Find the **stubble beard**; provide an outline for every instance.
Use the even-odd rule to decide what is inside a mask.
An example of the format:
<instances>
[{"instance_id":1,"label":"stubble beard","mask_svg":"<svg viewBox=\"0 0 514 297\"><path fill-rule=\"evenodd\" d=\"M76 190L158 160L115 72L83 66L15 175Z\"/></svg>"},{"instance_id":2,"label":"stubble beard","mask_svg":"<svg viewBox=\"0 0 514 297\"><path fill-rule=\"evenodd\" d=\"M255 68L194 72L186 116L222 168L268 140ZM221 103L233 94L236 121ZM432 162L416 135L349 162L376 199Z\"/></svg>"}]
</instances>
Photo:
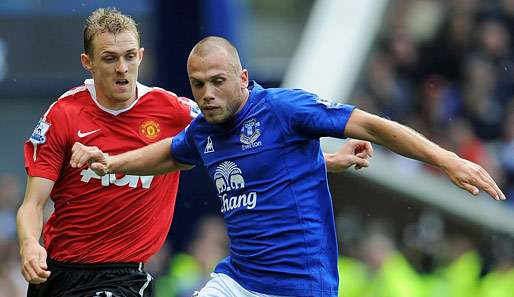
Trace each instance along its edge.
<instances>
[{"instance_id":1,"label":"stubble beard","mask_svg":"<svg viewBox=\"0 0 514 297\"><path fill-rule=\"evenodd\" d=\"M236 115L242 103L242 98L239 98L239 99L227 105L222 115L219 115L212 117L209 118L205 116L204 117L209 124L222 124L234 118Z\"/></svg>"}]
</instances>

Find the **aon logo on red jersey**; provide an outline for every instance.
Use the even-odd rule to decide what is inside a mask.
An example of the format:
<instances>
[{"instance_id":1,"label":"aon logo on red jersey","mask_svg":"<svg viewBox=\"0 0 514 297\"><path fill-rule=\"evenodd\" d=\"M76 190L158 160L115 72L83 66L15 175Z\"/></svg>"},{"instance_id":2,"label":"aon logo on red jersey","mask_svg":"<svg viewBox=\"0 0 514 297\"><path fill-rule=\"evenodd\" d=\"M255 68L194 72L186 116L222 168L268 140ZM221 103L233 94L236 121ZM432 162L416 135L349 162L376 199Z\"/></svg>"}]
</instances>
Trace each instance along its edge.
<instances>
[{"instance_id":1,"label":"aon logo on red jersey","mask_svg":"<svg viewBox=\"0 0 514 297\"><path fill-rule=\"evenodd\" d=\"M87 183L92 179L97 179L101 180L102 186L116 185L117 186L128 186L132 188L136 188L140 184L142 188L149 189L154 176L143 176L129 175L125 175L119 178L116 177L116 174L110 174L102 176L97 175L95 172L88 168L81 171L81 177L82 175L81 181Z\"/></svg>"}]
</instances>

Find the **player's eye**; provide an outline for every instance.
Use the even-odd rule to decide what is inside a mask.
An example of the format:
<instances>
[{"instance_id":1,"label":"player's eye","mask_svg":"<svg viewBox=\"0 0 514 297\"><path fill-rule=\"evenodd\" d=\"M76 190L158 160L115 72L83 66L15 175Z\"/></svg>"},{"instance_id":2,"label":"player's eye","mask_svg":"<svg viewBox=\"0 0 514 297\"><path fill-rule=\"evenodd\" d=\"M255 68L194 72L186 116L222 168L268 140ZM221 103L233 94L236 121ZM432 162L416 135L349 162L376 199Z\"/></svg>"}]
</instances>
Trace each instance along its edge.
<instances>
[{"instance_id":1,"label":"player's eye","mask_svg":"<svg viewBox=\"0 0 514 297\"><path fill-rule=\"evenodd\" d=\"M218 86L224 83L225 80L221 78L216 78L218 79L213 80L213 84L217 86Z\"/></svg>"},{"instance_id":2,"label":"player's eye","mask_svg":"<svg viewBox=\"0 0 514 297\"><path fill-rule=\"evenodd\" d=\"M115 61L115 57L111 56L104 56L102 59L104 62L111 63Z\"/></svg>"}]
</instances>

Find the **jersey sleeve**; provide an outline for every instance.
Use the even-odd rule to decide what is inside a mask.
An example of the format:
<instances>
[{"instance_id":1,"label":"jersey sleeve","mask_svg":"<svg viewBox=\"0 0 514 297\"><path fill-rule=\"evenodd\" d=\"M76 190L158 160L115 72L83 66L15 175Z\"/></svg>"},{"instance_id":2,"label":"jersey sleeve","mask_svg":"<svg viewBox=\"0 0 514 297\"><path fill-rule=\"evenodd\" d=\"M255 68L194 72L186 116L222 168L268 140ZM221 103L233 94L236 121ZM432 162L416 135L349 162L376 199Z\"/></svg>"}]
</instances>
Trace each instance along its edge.
<instances>
[{"instance_id":1,"label":"jersey sleeve","mask_svg":"<svg viewBox=\"0 0 514 297\"><path fill-rule=\"evenodd\" d=\"M172 139L171 149L171 153L174 159L180 163L192 165L200 163L201 159L193 142L192 136L190 132L190 125Z\"/></svg>"},{"instance_id":2,"label":"jersey sleeve","mask_svg":"<svg viewBox=\"0 0 514 297\"><path fill-rule=\"evenodd\" d=\"M191 118L192 119L196 118L201 112L196 102L186 97L177 97L180 103L186 107L189 111L189 114Z\"/></svg>"},{"instance_id":3,"label":"jersey sleeve","mask_svg":"<svg viewBox=\"0 0 514 297\"><path fill-rule=\"evenodd\" d=\"M25 167L28 175L46 178L55 181L57 180L65 158L67 148L66 143L67 122L60 106L54 103L45 114L40 119L30 137L24 144L24 151Z\"/></svg>"},{"instance_id":4,"label":"jersey sleeve","mask_svg":"<svg viewBox=\"0 0 514 297\"><path fill-rule=\"evenodd\" d=\"M284 89L279 92L269 101L282 124L287 134L308 138L316 138L328 136L339 138L345 138L344 131L349 118L355 107L351 105L332 102L325 100L314 94L302 90L294 89Z\"/></svg>"}]
</instances>

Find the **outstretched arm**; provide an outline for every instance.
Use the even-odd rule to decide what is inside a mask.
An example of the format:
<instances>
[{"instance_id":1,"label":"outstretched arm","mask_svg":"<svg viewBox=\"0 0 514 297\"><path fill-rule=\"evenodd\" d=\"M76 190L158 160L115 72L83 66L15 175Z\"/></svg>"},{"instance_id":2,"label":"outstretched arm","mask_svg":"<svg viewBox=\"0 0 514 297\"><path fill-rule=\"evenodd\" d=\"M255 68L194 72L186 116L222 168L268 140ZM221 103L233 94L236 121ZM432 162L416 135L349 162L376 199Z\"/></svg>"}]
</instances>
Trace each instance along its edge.
<instances>
[{"instance_id":1,"label":"outstretched arm","mask_svg":"<svg viewBox=\"0 0 514 297\"><path fill-rule=\"evenodd\" d=\"M474 195L478 194L480 189L485 191L491 195L495 200L505 199L505 196L491 177L482 167L472 162L461 158L454 153L440 147L409 127L400 124L357 109L353 111L347 124L345 131L346 136L370 141L384 146L399 154L410 158L419 160L437 167L447 174L451 181L458 186L466 190Z\"/></svg>"},{"instance_id":2,"label":"outstretched arm","mask_svg":"<svg viewBox=\"0 0 514 297\"><path fill-rule=\"evenodd\" d=\"M355 165L355 169L359 169L364 167L368 167L369 163L368 158L372 156L373 152L372 144L367 141L358 140L354 139L350 139L349 141L345 142L337 152L333 154L324 153L325 160L328 173L329 172L339 172L343 171L352 166Z\"/></svg>"},{"instance_id":3,"label":"outstretched arm","mask_svg":"<svg viewBox=\"0 0 514 297\"><path fill-rule=\"evenodd\" d=\"M156 175L178 170L184 170L191 169L193 166L182 164L175 161L171 155L170 146L173 138L167 138L160 141L132 151L113 156L108 156L101 151L98 147L86 146L78 142L75 143L72 149L72 155L70 161L70 166L80 168L87 164L95 173L102 176L109 173L121 173L139 175Z\"/></svg>"}]
</instances>

